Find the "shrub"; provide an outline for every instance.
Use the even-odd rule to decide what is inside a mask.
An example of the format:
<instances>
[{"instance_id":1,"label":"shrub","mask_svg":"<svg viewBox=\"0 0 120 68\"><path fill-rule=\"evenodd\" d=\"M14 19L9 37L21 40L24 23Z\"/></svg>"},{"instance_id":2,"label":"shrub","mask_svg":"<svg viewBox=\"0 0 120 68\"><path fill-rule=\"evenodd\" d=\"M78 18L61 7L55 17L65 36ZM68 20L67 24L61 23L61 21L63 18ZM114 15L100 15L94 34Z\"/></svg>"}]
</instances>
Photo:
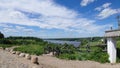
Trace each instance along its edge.
<instances>
[{"instance_id":1,"label":"shrub","mask_svg":"<svg viewBox=\"0 0 120 68\"><path fill-rule=\"evenodd\" d=\"M0 44L12 44L12 41L8 39L0 39Z\"/></svg>"},{"instance_id":2,"label":"shrub","mask_svg":"<svg viewBox=\"0 0 120 68\"><path fill-rule=\"evenodd\" d=\"M108 57L109 57L107 53L106 52L102 52L102 48L97 47L97 48L94 49L94 52L91 52L89 56L90 57L86 57L90 60L91 60L103 63L108 62L109 62Z\"/></svg>"},{"instance_id":3,"label":"shrub","mask_svg":"<svg viewBox=\"0 0 120 68\"><path fill-rule=\"evenodd\" d=\"M102 63L109 62L108 59L109 56L108 55L106 52L102 52L102 49L98 47L99 48L95 48L93 52L84 52L80 53L82 52L77 52L73 54L66 53L62 53L59 57L58 55L58 58L72 60L79 60L83 61L86 60L90 60L100 62Z\"/></svg>"}]
</instances>

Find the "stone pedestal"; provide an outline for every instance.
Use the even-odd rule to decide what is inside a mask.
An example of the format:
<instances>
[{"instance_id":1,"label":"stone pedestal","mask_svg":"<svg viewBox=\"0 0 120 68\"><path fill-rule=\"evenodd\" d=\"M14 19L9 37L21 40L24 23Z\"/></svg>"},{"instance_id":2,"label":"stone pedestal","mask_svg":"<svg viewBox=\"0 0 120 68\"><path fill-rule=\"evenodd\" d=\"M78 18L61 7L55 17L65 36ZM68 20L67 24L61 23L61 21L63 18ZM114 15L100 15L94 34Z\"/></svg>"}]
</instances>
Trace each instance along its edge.
<instances>
[{"instance_id":1,"label":"stone pedestal","mask_svg":"<svg viewBox=\"0 0 120 68\"><path fill-rule=\"evenodd\" d=\"M110 64L111 63L116 63L116 42L114 38L107 38L107 50L109 57Z\"/></svg>"}]
</instances>

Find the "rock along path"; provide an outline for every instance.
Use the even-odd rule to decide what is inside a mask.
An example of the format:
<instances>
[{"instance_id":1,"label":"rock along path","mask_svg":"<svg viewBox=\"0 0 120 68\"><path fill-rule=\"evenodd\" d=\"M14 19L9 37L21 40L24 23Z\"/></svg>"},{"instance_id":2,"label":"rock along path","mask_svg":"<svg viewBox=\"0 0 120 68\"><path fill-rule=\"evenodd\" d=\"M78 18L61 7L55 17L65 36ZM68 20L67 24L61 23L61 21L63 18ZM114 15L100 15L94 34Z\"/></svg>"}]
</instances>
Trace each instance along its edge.
<instances>
[{"instance_id":1,"label":"rock along path","mask_svg":"<svg viewBox=\"0 0 120 68\"><path fill-rule=\"evenodd\" d=\"M76 61L68 60L70 61L66 60L63 60L53 57L47 55L39 56L38 57L39 61L39 65L32 64L30 61L31 60L28 60L22 57L20 57L16 55L10 53L6 51L0 50L0 68L120 68L120 64L116 64L112 65L108 63L104 64L101 64L97 62L91 61Z\"/></svg>"}]
</instances>

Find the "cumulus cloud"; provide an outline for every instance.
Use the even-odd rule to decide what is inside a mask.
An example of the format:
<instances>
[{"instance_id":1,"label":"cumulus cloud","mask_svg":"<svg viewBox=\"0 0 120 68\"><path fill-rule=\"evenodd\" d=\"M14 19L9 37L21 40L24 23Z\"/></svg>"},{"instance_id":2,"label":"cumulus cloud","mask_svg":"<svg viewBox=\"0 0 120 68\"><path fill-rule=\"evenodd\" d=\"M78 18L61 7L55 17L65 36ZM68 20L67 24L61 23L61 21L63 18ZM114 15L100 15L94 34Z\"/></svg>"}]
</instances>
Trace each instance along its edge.
<instances>
[{"instance_id":1,"label":"cumulus cloud","mask_svg":"<svg viewBox=\"0 0 120 68\"><path fill-rule=\"evenodd\" d=\"M82 0L80 4L82 6L86 6L91 3L95 1L96 0Z\"/></svg>"},{"instance_id":2,"label":"cumulus cloud","mask_svg":"<svg viewBox=\"0 0 120 68\"><path fill-rule=\"evenodd\" d=\"M20 1L16 0L0 0L0 24L13 24L17 25L32 26L30 27L34 26L37 27L44 29L61 29L67 31L71 31L75 32L73 31L80 33L84 33L82 34L92 32L97 34L97 32L99 32L102 28L102 30L106 28L107 27L109 26L107 24L106 26L100 25L100 26L95 23L96 22L95 20L91 20L86 18L83 18L79 16L79 13L75 12L77 11L71 10L63 6L57 4L52 0L18 0ZM34 27L33 29L26 29L25 27L18 26L11 28L7 29L9 28L5 28L2 30L6 30L10 32L12 31L12 28L14 32L19 31L20 31L20 30L24 32L25 31L29 32L34 31ZM88 3L87 4L94 1L95 0L87 0Z\"/></svg>"},{"instance_id":3,"label":"cumulus cloud","mask_svg":"<svg viewBox=\"0 0 120 68\"><path fill-rule=\"evenodd\" d=\"M99 19L103 19L107 18L112 15L119 13L120 13L120 9L113 9L110 7L111 3L106 3L101 6L96 8L95 9L95 10L101 12L97 15Z\"/></svg>"}]
</instances>

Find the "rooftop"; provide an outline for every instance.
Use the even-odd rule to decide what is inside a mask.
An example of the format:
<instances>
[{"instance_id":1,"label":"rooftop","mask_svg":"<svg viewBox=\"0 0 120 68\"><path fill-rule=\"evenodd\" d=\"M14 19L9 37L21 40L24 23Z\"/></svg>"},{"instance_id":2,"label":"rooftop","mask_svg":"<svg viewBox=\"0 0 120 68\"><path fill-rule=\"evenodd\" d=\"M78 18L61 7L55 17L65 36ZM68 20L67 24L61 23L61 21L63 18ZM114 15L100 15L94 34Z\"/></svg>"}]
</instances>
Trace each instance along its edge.
<instances>
[{"instance_id":1,"label":"rooftop","mask_svg":"<svg viewBox=\"0 0 120 68\"><path fill-rule=\"evenodd\" d=\"M105 31L105 37L119 37L120 35L120 29L116 29L118 30L113 30Z\"/></svg>"}]
</instances>

